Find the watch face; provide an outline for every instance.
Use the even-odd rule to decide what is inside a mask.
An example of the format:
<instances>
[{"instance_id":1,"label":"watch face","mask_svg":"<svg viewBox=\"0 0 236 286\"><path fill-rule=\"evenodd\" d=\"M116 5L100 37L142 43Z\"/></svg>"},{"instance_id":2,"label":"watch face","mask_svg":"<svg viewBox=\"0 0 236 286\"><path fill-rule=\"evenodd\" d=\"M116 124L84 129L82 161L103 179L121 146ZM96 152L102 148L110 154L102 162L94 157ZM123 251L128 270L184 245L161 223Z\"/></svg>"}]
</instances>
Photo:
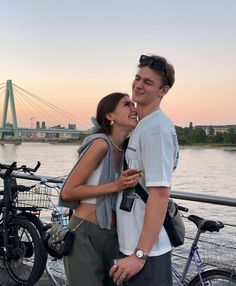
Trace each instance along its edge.
<instances>
[{"instance_id":1,"label":"watch face","mask_svg":"<svg viewBox=\"0 0 236 286\"><path fill-rule=\"evenodd\" d=\"M136 255L138 258L142 258L143 256L143 251L142 250L138 250L136 251Z\"/></svg>"}]
</instances>

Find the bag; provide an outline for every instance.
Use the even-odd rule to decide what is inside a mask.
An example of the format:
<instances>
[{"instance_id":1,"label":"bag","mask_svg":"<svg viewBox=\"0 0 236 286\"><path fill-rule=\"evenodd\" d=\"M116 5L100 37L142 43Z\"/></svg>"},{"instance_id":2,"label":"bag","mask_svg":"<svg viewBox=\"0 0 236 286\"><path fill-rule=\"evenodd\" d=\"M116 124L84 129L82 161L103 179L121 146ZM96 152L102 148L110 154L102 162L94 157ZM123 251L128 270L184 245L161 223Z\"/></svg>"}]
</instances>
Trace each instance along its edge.
<instances>
[{"instance_id":1,"label":"bag","mask_svg":"<svg viewBox=\"0 0 236 286\"><path fill-rule=\"evenodd\" d=\"M178 209L178 205L171 199L169 199L168 206L164 223L164 226L170 240L171 244L175 247L179 246L184 244L185 232L185 227L181 214Z\"/></svg>"},{"instance_id":2,"label":"bag","mask_svg":"<svg viewBox=\"0 0 236 286\"><path fill-rule=\"evenodd\" d=\"M185 232L185 226L180 212L178 209L178 205L171 199L169 199L166 215L164 223L164 226L169 238L172 245L172 246L176 247L184 244ZM140 196L142 200L146 203L148 198L148 194L147 193L139 183L135 187L136 193Z\"/></svg>"},{"instance_id":3,"label":"bag","mask_svg":"<svg viewBox=\"0 0 236 286\"><path fill-rule=\"evenodd\" d=\"M70 252L72 248L74 239L74 231L72 231L67 228L63 227L59 224L54 224L50 229L44 240L44 244L47 249L49 254L54 257L59 259L63 257L63 256L67 256Z\"/></svg>"}]
</instances>

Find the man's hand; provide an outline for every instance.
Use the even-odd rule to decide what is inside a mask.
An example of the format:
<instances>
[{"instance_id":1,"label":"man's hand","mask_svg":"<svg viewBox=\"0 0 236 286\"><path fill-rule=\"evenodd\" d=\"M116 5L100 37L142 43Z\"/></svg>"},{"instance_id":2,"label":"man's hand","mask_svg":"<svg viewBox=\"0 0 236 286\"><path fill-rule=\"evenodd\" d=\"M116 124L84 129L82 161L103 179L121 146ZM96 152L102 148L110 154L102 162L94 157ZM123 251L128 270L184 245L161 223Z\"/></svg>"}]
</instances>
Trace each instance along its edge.
<instances>
[{"instance_id":1,"label":"man's hand","mask_svg":"<svg viewBox=\"0 0 236 286\"><path fill-rule=\"evenodd\" d=\"M146 261L142 259L138 259L134 254L130 256L122 259L121 259L111 268L109 273L110 277L113 277L113 281L118 285L119 285L125 281L127 281L136 274L144 267L145 262Z\"/></svg>"}]
</instances>

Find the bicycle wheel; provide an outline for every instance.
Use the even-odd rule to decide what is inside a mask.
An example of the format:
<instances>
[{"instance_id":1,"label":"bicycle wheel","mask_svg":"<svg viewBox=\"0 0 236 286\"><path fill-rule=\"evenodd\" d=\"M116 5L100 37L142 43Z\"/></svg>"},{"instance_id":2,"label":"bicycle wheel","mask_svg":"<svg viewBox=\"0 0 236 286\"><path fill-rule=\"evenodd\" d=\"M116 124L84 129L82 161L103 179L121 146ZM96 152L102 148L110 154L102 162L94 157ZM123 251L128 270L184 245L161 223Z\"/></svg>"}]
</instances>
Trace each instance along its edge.
<instances>
[{"instance_id":1,"label":"bicycle wheel","mask_svg":"<svg viewBox=\"0 0 236 286\"><path fill-rule=\"evenodd\" d=\"M44 224L43 224L38 216L34 215L29 212L22 212L17 214L17 217L19 217L31 222L36 228L39 232L41 237L43 237L44 233Z\"/></svg>"},{"instance_id":2,"label":"bicycle wheel","mask_svg":"<svg viewBox=\"0 0 236 286\"><path fill-rule=\"evenodd\" d=\"M5 265L7 270L9 274L13 280L21 285L26 285L30 286L37 282L43 273L46 265L47 259L47 253L43 245L42 240L39 234L34 225L30 222L24 219L20 218L14 218L8 223L7 227L8 245L6 245L6 256L4 260Z\"/></svg>"},{"instance_id":3,"label":"bicycle wheel","mask_svg":"<svg viewBox=\"0 0 236 286\"><path fill-rule=\"evenodd\" d=\"M188 286L224 286L228 285L232 286L236 286L236 276L234 271L230 271L221 269L211 269L213 270L208 270L202 273L202 277L204 284L201 283L200 278L198 275L193 278L189 283Z\"/></svg>"}]
</instances>

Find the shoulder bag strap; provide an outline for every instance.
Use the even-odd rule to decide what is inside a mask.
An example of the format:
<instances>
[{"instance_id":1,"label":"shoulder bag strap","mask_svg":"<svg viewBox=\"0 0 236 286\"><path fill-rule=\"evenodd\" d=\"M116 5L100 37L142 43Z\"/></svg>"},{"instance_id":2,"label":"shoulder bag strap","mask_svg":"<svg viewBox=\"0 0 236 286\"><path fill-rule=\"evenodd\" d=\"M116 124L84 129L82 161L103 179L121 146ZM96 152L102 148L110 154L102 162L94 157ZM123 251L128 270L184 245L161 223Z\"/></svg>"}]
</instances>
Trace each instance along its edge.
<instances>
[{"instance_id":1,"label":"shoulder bag strap","mask_svg":"<svg viewBox=\"0 0 236 286\"><path fill-rule=\"evenodd\" d=\"M136 194L140 196L140 197L144 202L145 203L146 203L149 195L148 194L140 184L139 183L135 186L135 190Z\"/></svg>"},{"instance_id":2,"label":"shoulder bag strap","mask_svg":"<svg viewBox=\"0 0 236 286\"><path fill-rule=\"evenodd\" d=\"M140 196L142 200L143 200L145 204L146 203L148 198L148 194L140 184L138 183L135 187L135 193ZM124 155L123 170L126 170L128 167L128 165L125 157ZM128 137L124 142L123 147L124 150L126 150L128 145L129 139ZM125 196L127 192L124 191L123 193L123 197Z\"/></svg>"}]
</instances>

